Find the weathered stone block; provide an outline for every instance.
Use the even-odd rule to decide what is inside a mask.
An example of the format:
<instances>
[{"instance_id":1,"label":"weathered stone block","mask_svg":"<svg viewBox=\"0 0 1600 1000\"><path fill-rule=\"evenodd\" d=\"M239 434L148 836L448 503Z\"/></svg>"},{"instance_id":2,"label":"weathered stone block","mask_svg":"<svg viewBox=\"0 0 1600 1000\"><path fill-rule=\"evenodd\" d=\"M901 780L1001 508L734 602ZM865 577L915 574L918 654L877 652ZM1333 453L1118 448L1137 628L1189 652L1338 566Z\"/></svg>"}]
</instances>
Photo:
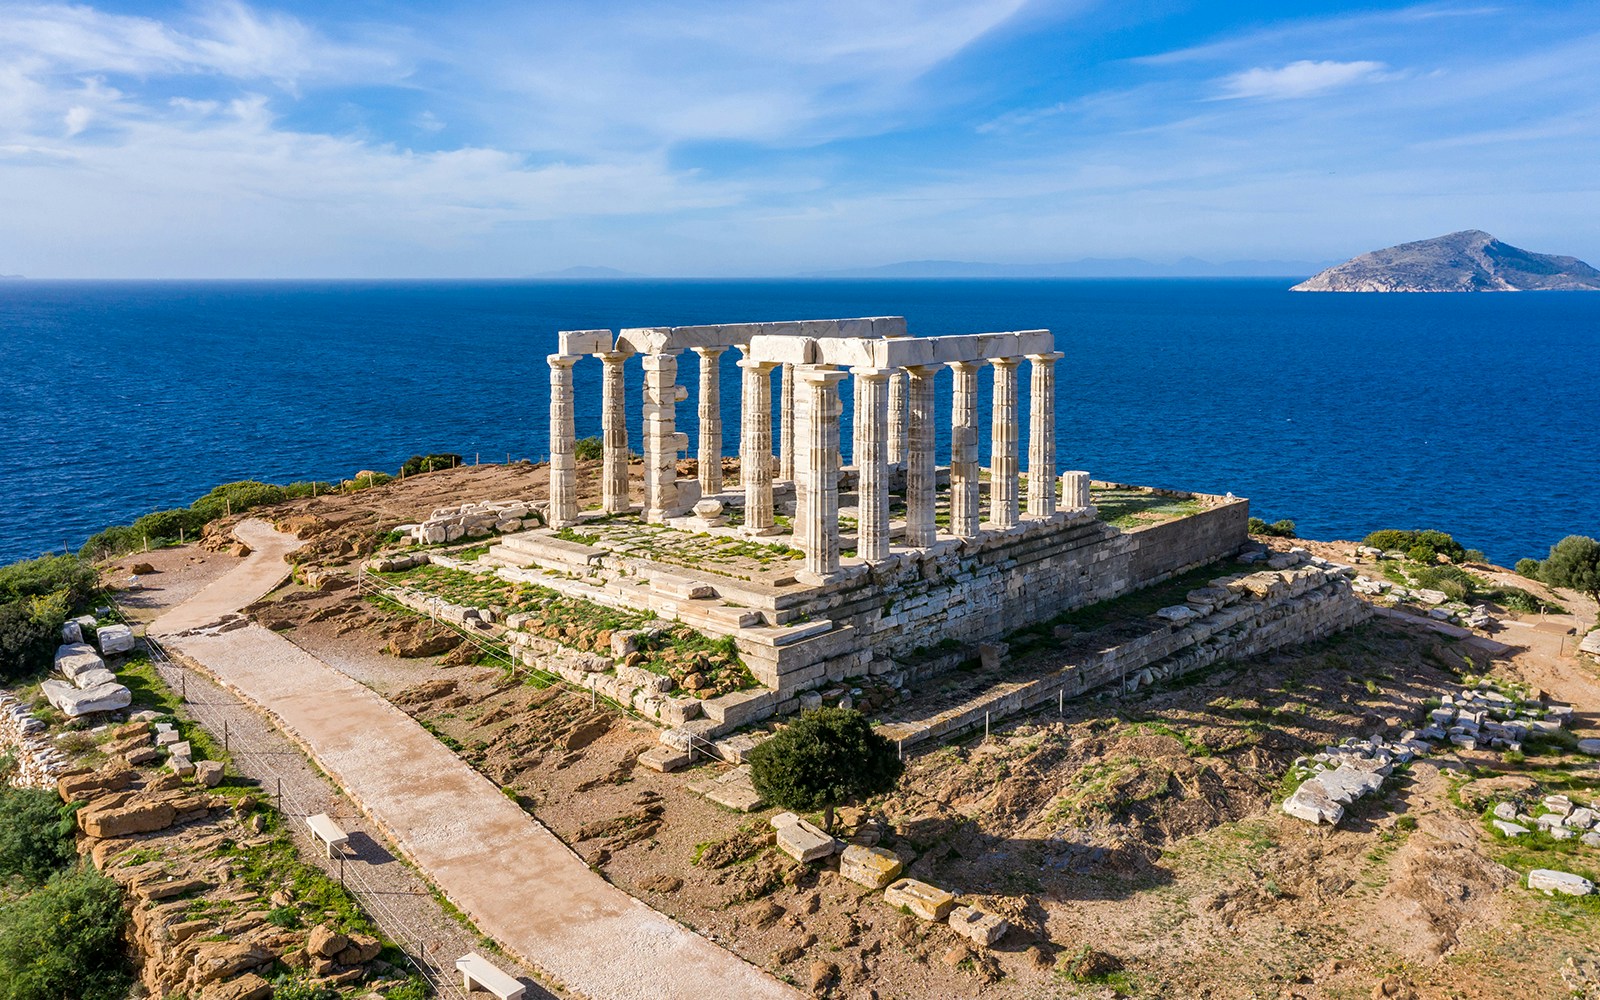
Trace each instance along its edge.
<instances>
[{"instance_id":1,"label":"weathered stone block","mask_svg":"<svg viewBox=\"0 0 1600 1000\"><path fill-rule=\"evenodd\" d=\"M132 651L134 644L134 636L132 630L129 626L120 624L113 624L97 628L97 640L99 644L100 652L104 655L110 655Z\"/></svg>"},{"instance_id":2,"label":"weathered stone block","mask_svg":"<svg viewBox=\"0 0 1600 1000\"><path fill-rule=\"evenodd\" d=\"M1528 877L1528 888L1553 893L1557 892L1577 896L1588 895L1594 891L1594 885L1590 880L1571 873L1545 869L1531 870Z\"/></svg>"},{"instance_id":3,"label":"weathered stone block","mask_svg":"<svg viewBox=\"0 0 1600 1000\"><path fill-rule=\"evenodd\" d=\"M904 865L896 855L885 849L857 844L852 844L845 847L840 860L840 875L848 880L872 889L884 889L903 873Z\"/></svg>"},{"instance_id":4,"label":"weathered stone block","mask_svg":"<svg viewBox=\"0 0 1600 1000\"><path fill-rule=\"evenodd\" d=\"M812 824L788 811L774 816L770 822L776 831L776 842L779 849L801 863L809 863L832 855L841 846L839 842Z\"/></svg>"},{"instance_id":5,"label":"weathered stone block","mask_svg":"<svg viewBox=\"0 0 1600 1000\"><path fill-rule=\"evenodd\" d=\"M81 674L92 670L105 669L104 661L94 648L83 642L75 642L60 645L55 654L55 669L71 680L75 680Z\"/></svg>"},{"instance_id":6,"label":"weathered stone block","mask_svg":"<svg viewBox=\"0 0 1600 1000\"><path fill-rule=\"evenodd\" d=\"M971 907L959 906L951 911L948 918L948 924L956 933L983 946L992 945L1002 937L1009 928L1007 921L1000 917Z\"/></svg>"},{"instance_id":7,"label":"weathered stone block","mask_svg":"<svg viewBox=\"0 0 1600 1000\"><path fill-rule=\"evenodd\" d=\"M125 686L118 684L102 684L88 689L80 690L62 681L48 680L41 683L41 692L52 705L69 717L77 717L95 712L115 711L128 707L131 703L131 693Z\"/></svg>"},{"instance_id":8,"label":"weathered stone block","mask_svg":"<svg viewBox=\"0 0 1600 1000\"><path fill-rule=\"evenodd\" d=\"M658 744L641 753L637 760L639 764L653 770L664 773L674 771L686 766L692 761L692 753L662 744Z\"/></svg>"},{"instance_id":9,"label":"weathered stone block","mask_svg":"<svg viewBox=\"0 0 1600 1000\"><path fill-rule=\"evenodd\" d=\"M902 878L885 889L884 899L890 906L909 908L911 913L925 920L935 922L943 920L954 906L955 897L947 891L914 879Z\"/></svg>"}]
</instances>

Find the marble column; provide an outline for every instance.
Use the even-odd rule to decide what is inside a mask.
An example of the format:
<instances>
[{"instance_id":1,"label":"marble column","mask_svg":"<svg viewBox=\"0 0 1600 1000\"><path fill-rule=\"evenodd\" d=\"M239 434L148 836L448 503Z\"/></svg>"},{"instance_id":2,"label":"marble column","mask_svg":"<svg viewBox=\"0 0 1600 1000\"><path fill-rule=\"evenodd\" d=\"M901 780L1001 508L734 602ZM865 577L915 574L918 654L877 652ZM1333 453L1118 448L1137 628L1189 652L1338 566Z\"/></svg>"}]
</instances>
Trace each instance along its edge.
<instances>
[{"instance_id":1,"label":"marble column","mask_svg":"<svg viewBox=\"0 0 1600 1000\"><path fill-rule=\"evenodd\" d=\"M770 376L775 364L744 359L737 363L742 371L742 393L744 404L741 422L741 476L745 493L743 533L758 536L775 534L772 468L772 417Z\"/></svg>"},{"instance_id":2,"label":"marble column","mask_svg":"<svg viewBox=\"0 0 1600 1000\"><path fill-rule=\"evenodd\" d=\"M675 352L645 355L642 359L644 374L643 406L645 481L645 519L651 523L661 523L665 518L681 514L678 498L676 465L679 452L687 448L687 437L675 431L676 404L686 396L686 390L676 384L678 362Z\"/></svg>"},{"instance_id":3,"label":"marble column","mask_svg":"<svg viewBox=\"0 0 1600 1000\"><path fill-rule=\"evenodd\" d=\"M958 537L971 538L978 536L981 519L977 397L979 372L985 363L981 361L950 362L953 375L950 487L950 533Z\"/></svg>"},{"instance_id":4,"label":"marble column","mask_svg":"<svg viewBox=\"0 0 1600 1000\"><path fill-rule=\"evenodd\" d=\"M907 507L905 541L908 546L925 547L934 543L937 535L935 521L936 491L934 378L940 366L908 366L908 405L909 413L906 488Z\"/></svg>"},{"instance_id":5,"label":"marble column","mask_svg":"<svg viewBox=\"0 0 1600 1000\"><path fill-rule=\"evenodd\" d=\"M1056 457L1055 418L1055 384L1054 363L1064 355L1060 352L1027 355L1031 367L1030 388L1030 424L1028 464L1027 512L1031 518L1049 518L1056 513L1055 472Z\"/></svg>"},{"instance_id":6,"label":"marble column","mask_svg":"<svg viewBox=\"0 0 1600 1000\"><path fill-rule=\"evenodd\" d=\"M806 527L803 549L805 577L812 583L825 581L838 571L840 564L838 514L840 383L846 376L845 372L820 366L799 367L799 389L805 393L807 406L806 446L800 457L807 488L804 505L799 515Z\"/></svg>"},{"instance_id":7,"label":"marble column","mask_svg":"<svg viewBox=\"0 0 1600 1000\"><path fill-rule=\"evenodd\" d=\"M693 350L700 357L698 419L698 478L703 496L712 496L721 492L723 483L722 466L722 427L720 405L720 357L726 348L718 347L698 347Z\"/></svg>"},{"instance_id":8,"label":"marble column","mask_svg":"<svg viewBox=\"0 0 1600 1000\"><path fill-rule=\"evenodd\" d=\"M780 401L779 460L778 480L795 481L795 401L795 364L784 363L781 367Z\"/></svg>"},{"instance_id":9,"label":"marble column","mask_svg":"<svg viewBox=\"0 0 1600 1000\"><path fill-rule=\"evenodd\" d=\"M903 370L895 370L889 379L888 394L888 435L887 448L888 462L892 465L903 465L906 460L908 435L907 422L907 376Z\"/></svg>"},{"instance_id":10,"label":"marble column","mask_svg":"<svg viewBox=\"0 0 1600 1000\"><path fill-rule=\"evenodd\" d=\"M553 528L574 524L578 512L574 448L575 438L573 367L582 356L553 354L547 357L550 369L550 494L549 523Z\"/></svg>"},{"instance_id":11,"label":"marble column","mask_svg":"<svg viewBox=\"0 0 1600 1000\"><path fill-rule=\"evenodd\" d=\"M889 417L888 404L888 386L893 370L877 368L852 368L851 373L857 389L858 408L855 415L853 453L858 472L858 528L857 555L868 562L878 562L888 558L890 551L890 533L887 447Z\"/></svg>"},{"instance_id":12,"label":"marble column","mask_svg":"<svg viewBox=\"0 0 1600 1000\"><path fill-rule=\"evenodd\" d=\"M990 359L993 370L990 488L990 522L997 528L1010 528L1018 522L1018 433L1017 372L1020 358Z\"/></svg>"},{"instance_id":13,"label":"marble column","mask_svg":"<svg viewBox=\"0 0 1600 1000\"><path fill-rule=\"evenodd\" d=\"M608 352L595 355L603 364L602 409L601 413L603 454L602 483L602 509L609 514L626 513L630 507L628 492L628 469L629 455L625 400L625 363L630 354L623 352Z\"/></svg>"}]
</instances>

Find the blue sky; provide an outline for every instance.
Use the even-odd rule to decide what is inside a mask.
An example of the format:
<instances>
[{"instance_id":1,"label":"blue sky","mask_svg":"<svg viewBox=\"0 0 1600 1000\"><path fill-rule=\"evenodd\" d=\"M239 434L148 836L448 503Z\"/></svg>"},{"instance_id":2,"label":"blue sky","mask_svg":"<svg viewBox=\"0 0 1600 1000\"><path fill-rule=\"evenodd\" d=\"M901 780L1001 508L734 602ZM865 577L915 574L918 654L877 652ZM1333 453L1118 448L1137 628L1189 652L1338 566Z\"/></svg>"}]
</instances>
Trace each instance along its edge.
<instances>
[{"instance_id":1,"label":"blue sky","mask_svg":"<svg viewBox=\"0 0 1600 1000\"><path fill-rule=\"evenodd\" d=\"M28 4L0 1L0 273L69 277L516 276L575 265L606 265L655 275L774 275L929 258L1027 263L1105 257L1332 260L1397 242L1477 227L1532 250L1600 257L1600 3L1378 4L976 0L667 2L191 3Z\"/></svg>"}]
</instances>

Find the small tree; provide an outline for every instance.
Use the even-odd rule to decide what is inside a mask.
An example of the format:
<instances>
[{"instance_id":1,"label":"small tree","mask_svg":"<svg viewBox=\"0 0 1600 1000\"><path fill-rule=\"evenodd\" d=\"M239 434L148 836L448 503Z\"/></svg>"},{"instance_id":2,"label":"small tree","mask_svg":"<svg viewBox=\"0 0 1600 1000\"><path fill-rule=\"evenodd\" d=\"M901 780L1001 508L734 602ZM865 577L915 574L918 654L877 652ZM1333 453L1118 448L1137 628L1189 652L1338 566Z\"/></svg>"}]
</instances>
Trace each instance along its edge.
<instances>
[{"instance_id":1,"label":"small tree","mask_svg":"<svg viewBox=\"0 0 1600 1000\"><path fill-rule=\"evenodd\" d=\"M1575 535L1564 538L1551 549L1548 557L1541 563L1538 579L1549 585L1579 591L1600 603L1600 541L1584 536Z\"/></svg>"},{"instance_id":2,"label":"small tree","mask_svg":"<svg viewBox=\"0 0 1600 1000\"><path fill-rule=\"evenodd\" d=\"M892 744L876 732L862 714L850 709L825 707L802 713L793 723L750 752L752 783L765 799L785 809L801 811L824 810L824 827L831 833L835 806L892 790L905 768Z\"/></svg>"}]
</instances>

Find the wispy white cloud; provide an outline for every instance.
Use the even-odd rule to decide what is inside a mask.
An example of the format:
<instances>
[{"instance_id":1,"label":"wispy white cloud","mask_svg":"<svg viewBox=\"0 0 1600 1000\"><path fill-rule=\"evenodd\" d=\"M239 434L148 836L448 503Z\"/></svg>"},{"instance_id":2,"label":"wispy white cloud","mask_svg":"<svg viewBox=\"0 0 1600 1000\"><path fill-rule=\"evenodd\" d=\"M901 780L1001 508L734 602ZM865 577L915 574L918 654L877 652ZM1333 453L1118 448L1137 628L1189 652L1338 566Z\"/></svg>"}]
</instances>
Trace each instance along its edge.
<instances>
[{"instance_id":1,"label":"wispy white cloud","mask_svg":"<svg viewBox=\"0 0 1600 1000\"><path fill-rule=\"evenodd\" d=\"M1394 78L1384 63L1367 60L1345 62L1298 60L1279 67L1256 67L1232 74L1219 81L1221 92L1218 99L1287 99L1308 97L1357 84L1372 83Z\"/></svg>"}]
</instances>

